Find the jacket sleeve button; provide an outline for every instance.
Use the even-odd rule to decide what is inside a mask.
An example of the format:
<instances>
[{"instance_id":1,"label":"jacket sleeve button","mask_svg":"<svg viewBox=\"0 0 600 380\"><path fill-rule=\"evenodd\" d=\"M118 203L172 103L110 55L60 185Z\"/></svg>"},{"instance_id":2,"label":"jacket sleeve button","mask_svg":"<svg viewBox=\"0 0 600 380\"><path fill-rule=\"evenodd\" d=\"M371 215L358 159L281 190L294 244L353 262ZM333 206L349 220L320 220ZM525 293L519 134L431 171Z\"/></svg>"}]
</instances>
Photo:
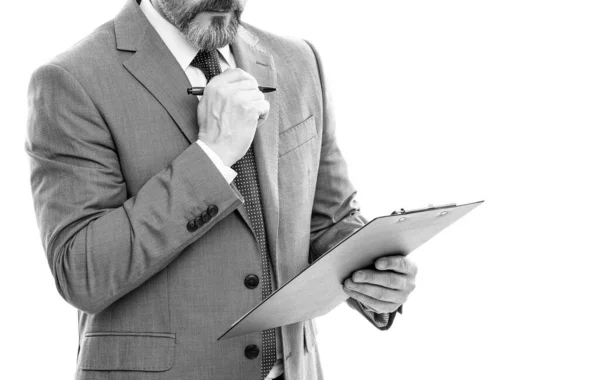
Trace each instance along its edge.
<instances>
[{"instance_id":1,"label":"jacket sleeve button","mask_svg":"<svg viewBox=\"0 0 600 380\"><path fill-rule=\"evenodd\" d=\"M197 230L198 228L198 227L193 219L187 223L187 229L189 232L193 232Z\"/></svg>"},{"instance_id":2,"label":"jacket sleeve button","mask_svg":"<svg viewBox=\"0 0 600 380\"><path fill-rule=\"evenodd\" d=\"M207 211L210 217L213 217L217 215L218 213L218 207L216 205L212 205L208 207Z\"/></svg>"},{"instance_id":3,"label":"jacket sleeve button","mask_svg":"<svg viewBox=\"0 0 600 380\"><path fill-rule=\"evenodd\" d=\"M205 211L200 215L200 217L202 221L202 222L206 223L207 222L211 219L210 215Z\"/></svg>"}]
</instances>

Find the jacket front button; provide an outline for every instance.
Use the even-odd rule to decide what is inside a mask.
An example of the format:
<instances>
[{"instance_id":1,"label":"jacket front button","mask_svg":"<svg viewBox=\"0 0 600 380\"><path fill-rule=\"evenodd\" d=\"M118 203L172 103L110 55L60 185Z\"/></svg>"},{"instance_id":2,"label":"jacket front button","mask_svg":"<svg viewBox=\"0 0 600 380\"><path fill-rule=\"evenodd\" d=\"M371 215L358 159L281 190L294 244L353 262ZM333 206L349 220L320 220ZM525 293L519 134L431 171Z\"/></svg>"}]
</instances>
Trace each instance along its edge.
<instances>
[{"instance_id":1,"label":"jacket front button","mask_svg":"<svg viewBox=\"0 0 600 380\"><path fill-rule=\"evenodd\" d=\"M259 277L258 276L254 274L247 275L244 281L245 286L250 289L255 289L258 285L260 281Z\"/></svg>"},{"instance_id":2,"label":"jacket front button","mask_svg":"<svg viewBox=\"0 0 600 380\"><path fill-rule=\"evenodd\" d=\"M197 230L198 226L196 224L194 220L192 220L187 223L187 228L189 232L193 232Z\"/></svg>"},{"instance_id":3,"label":"jacket front button","mask_svg":"<svg viewBox=\"0 0 600 380\"><path fill-rule=\"evenodd\" d=\"M260 351L259 349L256 345L252 344L250 345L248 345L245 349L245 356L249 359L254 359L257 357L258 357Z\"/></svg>"}]
</instances>

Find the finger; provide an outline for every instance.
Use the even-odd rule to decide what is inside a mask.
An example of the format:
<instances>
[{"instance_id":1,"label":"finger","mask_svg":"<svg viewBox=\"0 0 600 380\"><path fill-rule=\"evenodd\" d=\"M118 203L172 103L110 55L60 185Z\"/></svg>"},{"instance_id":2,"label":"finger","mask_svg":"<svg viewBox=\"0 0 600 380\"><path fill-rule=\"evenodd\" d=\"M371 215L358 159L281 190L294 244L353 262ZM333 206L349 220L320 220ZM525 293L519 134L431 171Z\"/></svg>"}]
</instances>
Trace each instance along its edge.
<instances>
[{"instance_id":1,"label":"finger","mask_svg":"<svg viewBox=\"0 0 600 380\"><path fill-rule=\"evenodd\" d=\"M232 83L215 81L211 80L207 85L204 92L204 96L212 96L213 92L223 98L231 96L238 97L247 100L252 100L260 98L260 94L264 96L259 90L255 80L251 78Z\"/></svg>"},{"instance_id":2,"label":"finger","mask_svg":"<svg viewBox=\"0 0 600 380\"><path fill-rule=\"evenodd\" d=\"M238 98L239 100L247 102L257 101L264 100L265 98L264 94L257 89L253 89L249 90L237 91L234 96Z\"/></svg>"},{"instance_id":3,"label":"finger","mask_svg":"<svg viewBox=\"0 0 600 380\"><path fill-rule=\"evenodd\" d=\"M239 92L240 97L241 96L248 101L263 100L265 99L265 95L256 88L245 90Z\"/></svg>"},{"instance_id":4,"label":"finger","mask_svg":"<svg viewBox=\"0 0 600 380\"><path fill-rule=\"evenodd\" d=\"M389 271L381 271L375 270L363 269L353 273L352 280L356 283L369 283L377 285L391 289L404 289L406 284L406 280L405 276L395 272Z\"/></svg>"},{"instance_id":5,"label":"finger","mask_svg":"<svg viewBox=\"0 0 600 380\"><path fill-rule=\"evenodd\" d=\"M254 90L260 92L258 89L258 85L256 80L253 77L245 79L236 82L230 83L229 84L233 90L241 91L246 90Z\"/></svg>"},{"instance_id":6,"label":"finger","mask_svg":"<svg viewBox=\"0 0 600 380\"><path fill-rule=\"evenodd\" d=\"M376 285L365 283L354 283L351 279L347 279L344 283L345 287L355 292L363 294L375 299L386 302L397 303L403 300L406 296L401 290L391 289L383 287Z\"/></svg>"},{"instance_id":7,"label":"finger","mask_svg":"<svg viewBox=\"0 0 600 380\"><path fill-rule=\"evenodd\" d=\"M417 272L417 266L410 260L407 257L399 255L395 255L393 256L383 257L378 259L375 263L375 267L379 270L389 270L408 275L416 276Z\"/></svg>"},{"instance_id":8,"label":"finger","mask_svg":"<svg viewBox=\"0 0 600 380\"><path fill-rule=\"evenodd\" d=\"M381 301L370 297L361 293L355 292L351 290L344 287L344 291L345 291L347 295L358 301L379 313L389 313L393 312L398 309L399 305L393 303Z\"/></svg>"},{"instance_id":9,"label":"finger","mask_svg":"<svg viewBox=\"0 0 600 380\"><path fill-rule=\"evenodd\" d=\"M264 120L267 118L270 110L270 104L268 101L264 100L258 100L253 102L254 106L257 111L259 119Z\"/></svg>"},{"instance_id":10,"label":"finger","mask_svg":"<svg viewBox=\"0 0 600 380\"><path fill-rule=\"evenodd\" d=\"M245 80L251 80L249 79L255 80L253 76L245 71L239 68L228 68L220 74L213 77L209 83L215 81L219 83L233 83Z\"/></svg>"}]
</instances>

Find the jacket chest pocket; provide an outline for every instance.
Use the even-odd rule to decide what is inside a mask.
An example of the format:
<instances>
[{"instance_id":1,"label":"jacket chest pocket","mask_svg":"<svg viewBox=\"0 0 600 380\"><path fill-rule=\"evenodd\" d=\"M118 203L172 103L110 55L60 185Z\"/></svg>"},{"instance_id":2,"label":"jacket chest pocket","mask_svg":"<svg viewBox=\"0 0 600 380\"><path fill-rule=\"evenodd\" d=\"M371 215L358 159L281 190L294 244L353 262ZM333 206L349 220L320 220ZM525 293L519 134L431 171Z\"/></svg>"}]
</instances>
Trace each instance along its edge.
<instances>
[{"instance_id":1,"label":"jacket chest pocket","mask_svg":"<svg viewBox=\"0 0 600 380\"><path fill-rule=\"evenodd\" d=\"M279 151L278 149L279 159L281 159L285 156L290 154L307 144L310 144L313 139L318 136L314 116L312 115L300 123L287 129L279 135Z\"/></svg>"},{"instance_id":2,"label":"jacket chest pocket","mask_svg":"<svg viewBox=\"0 0 600 380\"><path fill-rule=\"evenodd\" d=\"M279 182L280 210L294 210L296 219L300 219L298 212L310 213L311 205L319 162L320 146L320 140L317 129L315 118L312 114L303 121L287 129L279 134L279 156L278 160L279 168ZM304 222L302 219L297 222Z\"/></svg>"},{"instance_id":3,"label":"jacket chest pocket","mask_svg":"<svg viewBox=\"0 0 600 380\"><path fill-rule=\"evenodd\" d=\"M169 333L98 332L97 332L89 332L85 334L78 360L79 367L84 370L117 370L140 371L166 371L173 367L175 354L175 333Z\"/></svg>"}]
</instances>

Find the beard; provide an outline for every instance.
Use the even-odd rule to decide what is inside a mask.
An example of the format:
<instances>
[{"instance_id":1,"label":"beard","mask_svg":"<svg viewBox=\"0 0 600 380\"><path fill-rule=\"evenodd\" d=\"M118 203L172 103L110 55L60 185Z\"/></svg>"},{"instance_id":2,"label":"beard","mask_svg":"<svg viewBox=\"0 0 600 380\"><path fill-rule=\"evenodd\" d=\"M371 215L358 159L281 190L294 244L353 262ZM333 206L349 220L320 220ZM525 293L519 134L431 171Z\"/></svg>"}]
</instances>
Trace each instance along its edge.
<instances>
[{"instance_id":1,"label":"beard","mask_svg":"<svg viewBox=\"0 0 600 380\"><path fill-rule=\"evenodd\" d=\"M175 0L159 0L154 2L160 9L166 19L177 28L190 43L201 50L211 51L222 47L232 42L236 36L238 27L240 23L240 18L243 11L243 5L237 0L207 0L186 6L183 1ZM211 23L207 28L194 22L195 17L202 12L210 11L212 10L226 11L230 13L229 22L225 16L216 16L211 18Z\"/></svg>"}]
</instances>

